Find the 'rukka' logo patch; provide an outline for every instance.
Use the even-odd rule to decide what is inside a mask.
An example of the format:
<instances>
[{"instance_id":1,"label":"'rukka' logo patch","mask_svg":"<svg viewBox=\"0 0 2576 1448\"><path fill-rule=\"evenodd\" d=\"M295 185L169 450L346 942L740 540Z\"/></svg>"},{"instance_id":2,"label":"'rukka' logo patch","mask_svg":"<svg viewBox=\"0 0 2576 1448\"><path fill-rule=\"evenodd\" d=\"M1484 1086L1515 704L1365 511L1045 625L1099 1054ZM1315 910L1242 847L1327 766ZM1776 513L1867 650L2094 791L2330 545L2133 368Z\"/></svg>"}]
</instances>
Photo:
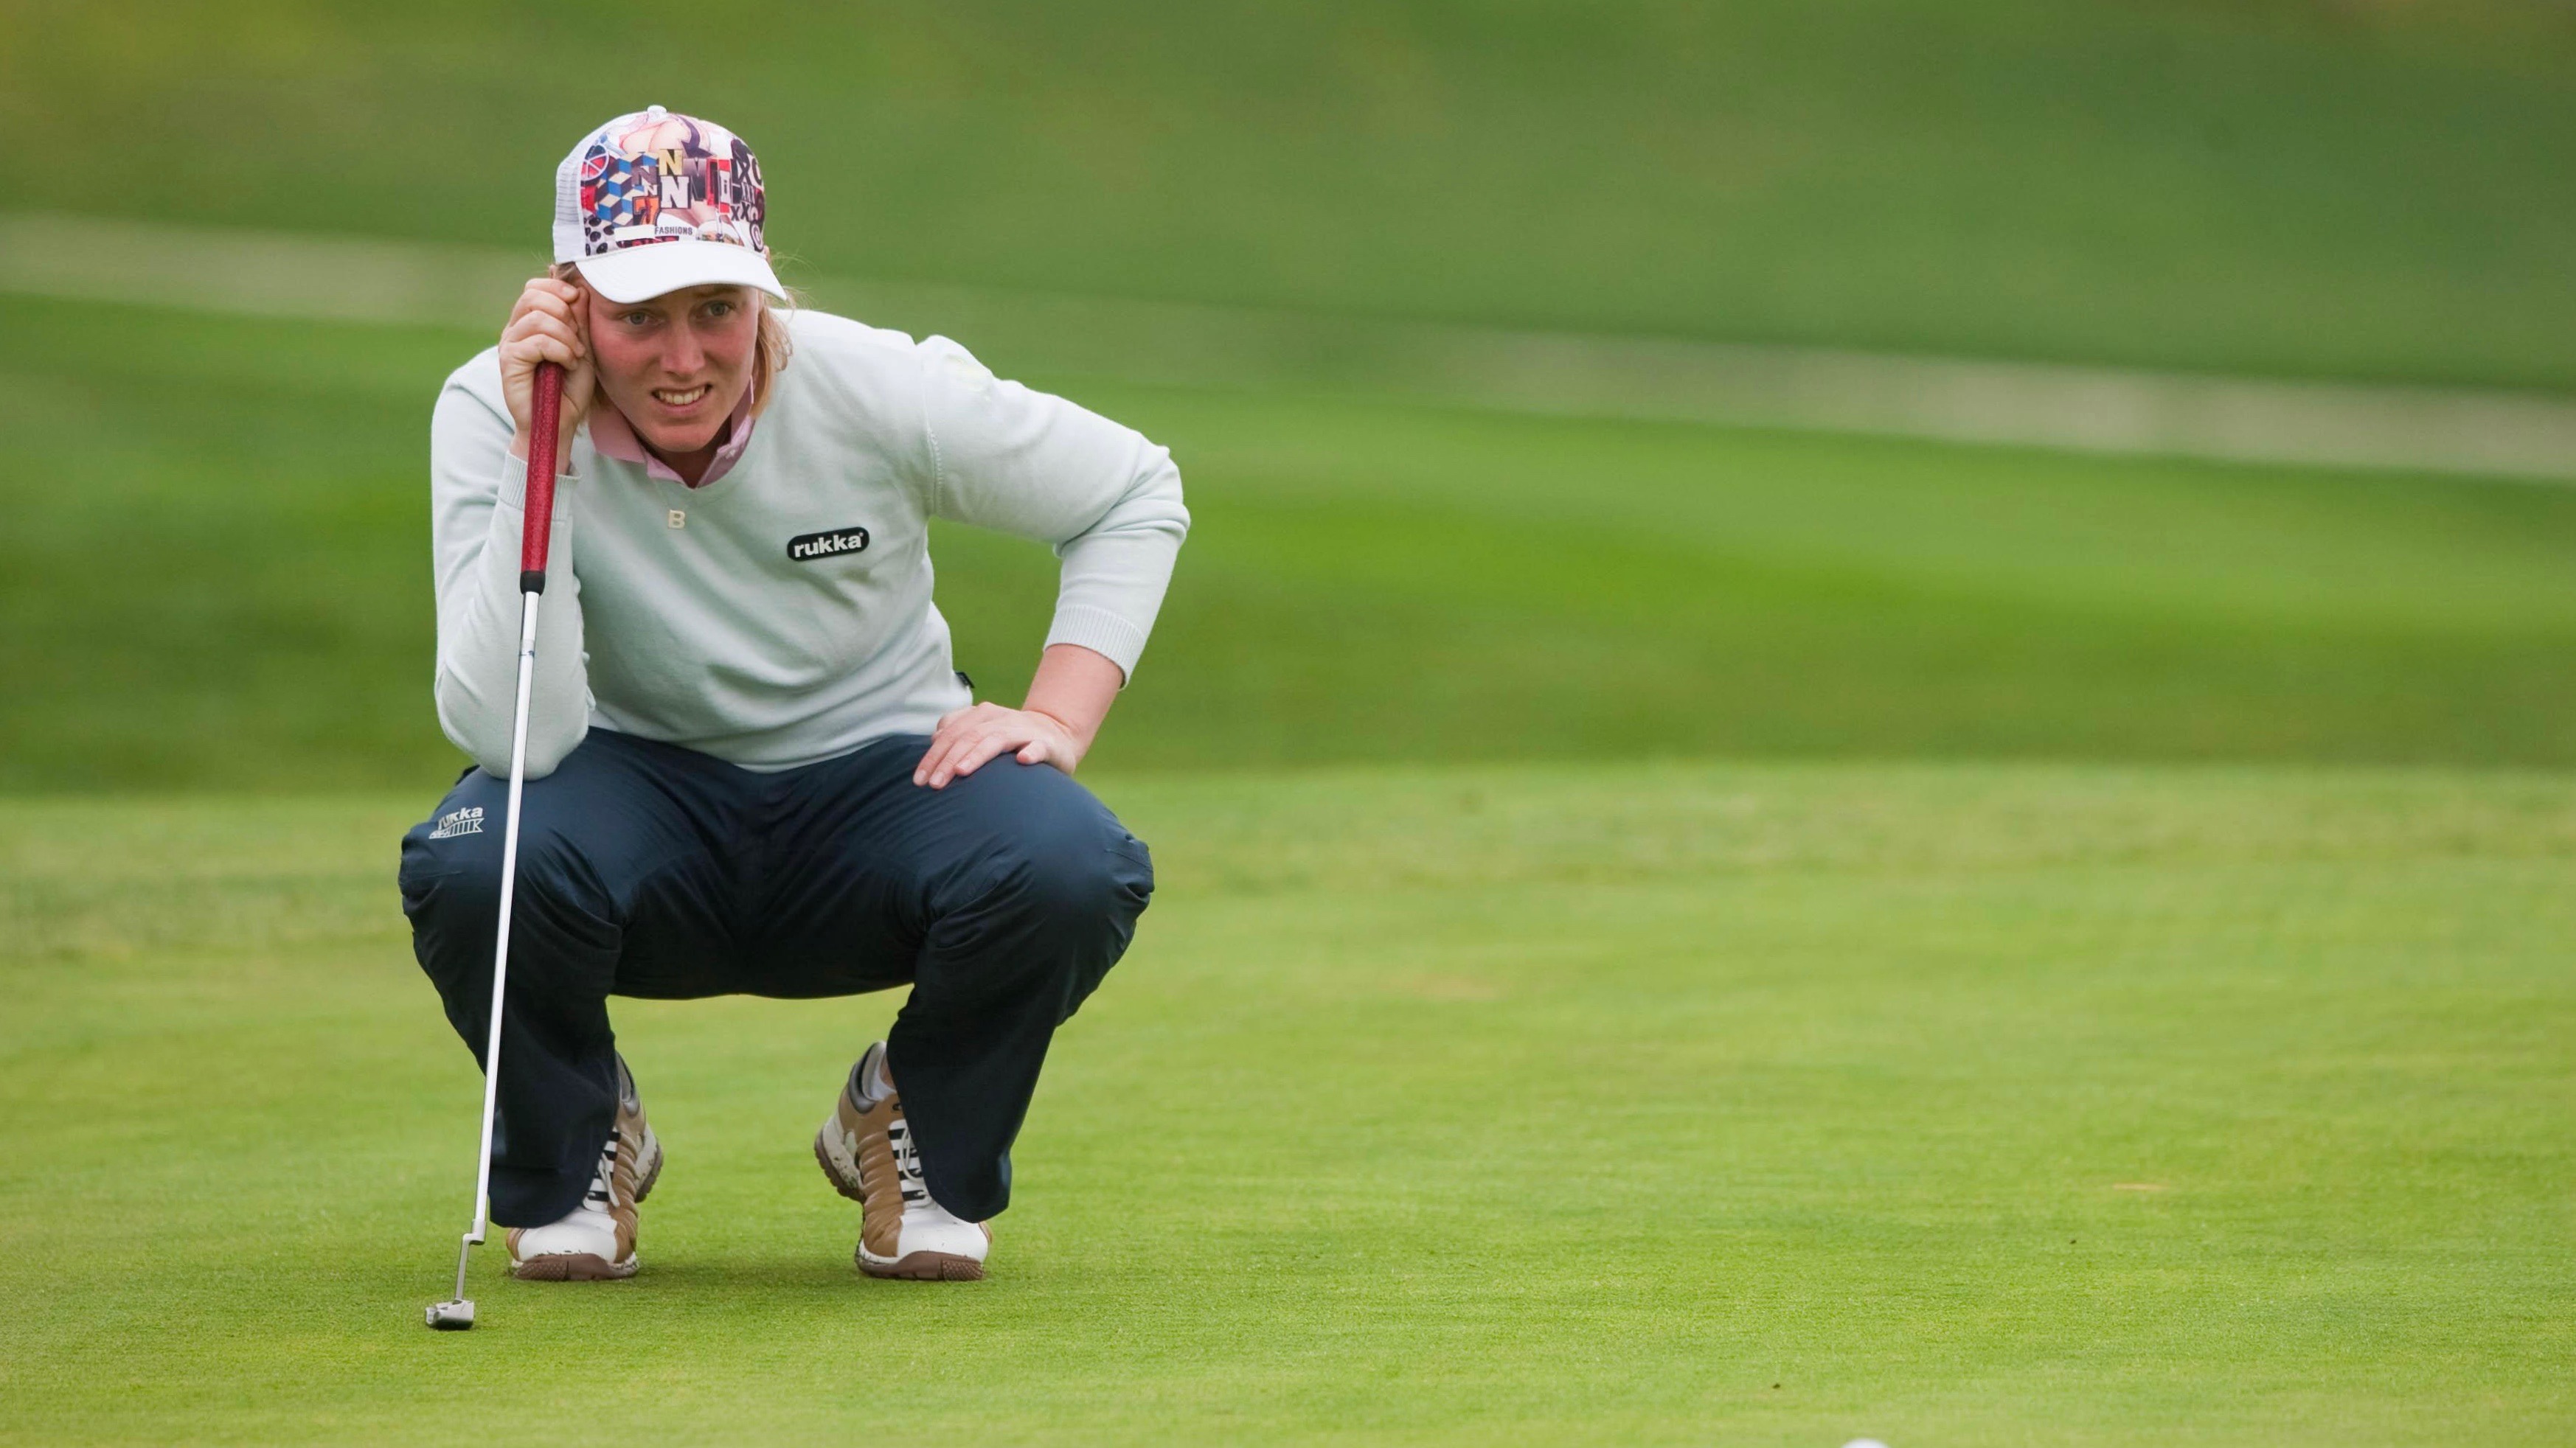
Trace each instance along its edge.
<instances>
[{"instance_id":1,"label":"'rukka' logo patch","mask_svg":"<svg viewBox=\"0 0 2576 1448\"><path fill-rule=\"evenodd\" d=\"M863 551L869 546L870 536L864 527L851 527L796 536L787 542L787 553L791 560L802 562L814 561Z\"/></svg>"},{"instance_id":2,"label":"'rukka' logo patch","mask_svg":"<svg viewBox=\"0 0 2576 1448\"><path fill-rule=\"evenodd\" d=\"M468 807L438 817L435 827L429 834L429 839L442 839L483 832L485 810L480 807Z\"/></svg>"}]
</instances>

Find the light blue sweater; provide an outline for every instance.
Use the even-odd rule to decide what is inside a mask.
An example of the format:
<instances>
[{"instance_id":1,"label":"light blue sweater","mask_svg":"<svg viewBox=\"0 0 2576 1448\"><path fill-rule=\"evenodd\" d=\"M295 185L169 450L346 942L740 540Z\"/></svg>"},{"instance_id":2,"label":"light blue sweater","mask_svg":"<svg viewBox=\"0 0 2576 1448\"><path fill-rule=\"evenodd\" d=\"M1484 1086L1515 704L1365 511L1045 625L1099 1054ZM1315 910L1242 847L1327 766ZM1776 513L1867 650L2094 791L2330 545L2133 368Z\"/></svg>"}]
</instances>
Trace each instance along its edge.
<instances>
[{"instance_id":1,"label":"light blue sweater","mask_svg":"<svg viewBox=\"0 0 2576 1448\"><path fill-rule=\"evenodd\" d=\"M548 774L593 725L697 749L751 769L776 771L830 757L891 733L926 733L970 696L953 671L948 628L934 604L927 521L936 516L1049 542L1062 560L1059 599L1047 642L1085 645L1131 673L1152 626L1189 521L1170 454L1135 432L1058 398L996 378L954 341L911 338L812 310L790 314L794 353L737 462L722 477L693 490L577 441L558 487L548 588L543 596L528 754L530 777ZM518 570L525 465L507 454L511 432L495 350L486 350L449 377L433 414L431 460L438 633L436 701L445 734L490 771L508 770L521 603Z\"/></svg>"}]
</instances>

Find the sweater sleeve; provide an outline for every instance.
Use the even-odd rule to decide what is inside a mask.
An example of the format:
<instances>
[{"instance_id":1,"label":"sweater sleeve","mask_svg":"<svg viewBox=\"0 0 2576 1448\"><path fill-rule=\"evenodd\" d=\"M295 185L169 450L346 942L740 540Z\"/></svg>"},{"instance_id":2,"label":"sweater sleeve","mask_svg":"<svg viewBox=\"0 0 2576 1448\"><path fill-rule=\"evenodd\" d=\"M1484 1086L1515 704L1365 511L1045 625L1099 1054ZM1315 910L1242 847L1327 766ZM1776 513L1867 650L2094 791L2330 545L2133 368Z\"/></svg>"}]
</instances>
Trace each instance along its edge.
<instances>
[{"instance_id":1,"label":"sweater sleeve","mask_svg":"<svg viewBox=\"0 0 2576 1448\"><path fill-rule=\"evenodd\" d=\"M431 433L432 523L437 621L436 707L444 734L488 772L506 777L510 762L522 604L518 583L526 464L508 453L511 428L505 413L465 382L463 370L444 389L433 413ZM542 595L527 758L528 777L548 775L586 734L590 709L578 583L572 569L574 476L568 471L557 480L546 592Z\"/></svg>"},{"instance_id":2,"label":"sweater sleeve","mask_svg":"<svg viewBox=\"0 0 2576 1448\"><path fill-rule=\"evenodd\" d=\"M1046 643L1073 643L1101 652L1131 676L1156 618L1189 523L1179 474L1168 452L1132 430L1054 396L998 379L956 342L933 336L917 346L934 483L931 511L934 515L1048 542L1061 558L1059 597Z\"/></svg>"}]
</instances>

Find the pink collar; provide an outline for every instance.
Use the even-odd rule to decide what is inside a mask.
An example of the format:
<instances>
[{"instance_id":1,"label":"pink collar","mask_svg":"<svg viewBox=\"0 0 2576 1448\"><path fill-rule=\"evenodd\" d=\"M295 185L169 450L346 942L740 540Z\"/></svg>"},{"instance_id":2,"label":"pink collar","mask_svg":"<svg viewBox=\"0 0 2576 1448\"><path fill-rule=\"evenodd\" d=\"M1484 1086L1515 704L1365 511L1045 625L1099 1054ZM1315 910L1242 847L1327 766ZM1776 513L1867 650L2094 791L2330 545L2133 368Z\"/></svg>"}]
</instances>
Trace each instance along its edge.
<instances>
[{"instance_id":1,"label":"pink collar","mask_svg":"<svg viewBox=\"0 0 2576 1448\"><path fill-rule=\"evenodd\" d=\"M727 423L728 432L701 479L695 484L685 484L678 474L643 446L626 417L601 397L587 420L593 447L601 456L645 466L649 477L693 487L709 486L725 476L746 448L755 423L751 415L751 389L747 389Z\"/></svg>"}]
</instances>

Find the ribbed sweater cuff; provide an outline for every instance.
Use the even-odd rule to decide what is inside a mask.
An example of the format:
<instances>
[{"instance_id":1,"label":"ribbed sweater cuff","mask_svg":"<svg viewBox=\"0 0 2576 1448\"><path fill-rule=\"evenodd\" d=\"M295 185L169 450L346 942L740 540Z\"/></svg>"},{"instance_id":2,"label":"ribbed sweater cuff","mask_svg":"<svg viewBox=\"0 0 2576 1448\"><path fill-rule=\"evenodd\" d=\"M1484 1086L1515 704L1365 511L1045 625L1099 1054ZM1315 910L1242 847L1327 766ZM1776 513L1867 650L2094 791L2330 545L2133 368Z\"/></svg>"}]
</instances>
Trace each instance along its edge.
<instances>
[{"instance_id":1,"label":"ribbed sweater cuff","mask_svg":"<svg viewBox=\"0 0 2576 1448\"><path fill-rule=\"evenodd\" d=\"M1147 629L1113 613L1081 604L1058 608L1047 638L1046 645L1073 644L1091 649L1115 661L1124 675L1130 678L1147 640Z\"/></svg>"},{"instance_id":2,"label":"ribbed sweater cuff","mask_svg":"<svg viewBox=\"0 0 2576 1448\"><path fill-rule=\"evenodd\" d=\"M510 455L505 448L501 458L501 476L498 498L499 504L514 511L524 511L528 465L525 459ZM554 518L559 524L566 519L571 504L570 491L564 484L578 480L579 475L568 456L560 466L554 498Z\"/></svg>"}]
</instances>

